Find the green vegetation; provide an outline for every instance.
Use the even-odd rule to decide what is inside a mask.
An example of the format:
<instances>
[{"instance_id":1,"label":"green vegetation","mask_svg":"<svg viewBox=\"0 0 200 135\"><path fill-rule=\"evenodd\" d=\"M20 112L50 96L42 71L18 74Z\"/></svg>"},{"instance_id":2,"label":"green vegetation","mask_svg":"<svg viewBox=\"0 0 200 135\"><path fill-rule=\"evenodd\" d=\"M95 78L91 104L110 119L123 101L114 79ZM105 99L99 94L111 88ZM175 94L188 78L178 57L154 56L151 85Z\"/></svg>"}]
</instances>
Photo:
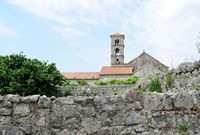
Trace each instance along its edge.
<instances>
[{"instance_id":1,"label":"green vegetation","mask_svg":"<svg viewBox=\"0 0 200 135\"><path fill-rule=\"evenodd\" d=\"M166 76L166 82L168 87L172 87L172 86L174 82L174 80L171 73L167 73Z\"/></svg>"},{"instance_id":2,"label":"green vegetation","mask_svg":"<svg viewBox=\"0 0 200 135\"><path fill-rule=\"evenodd\" d=\"M85 80L78 80L77 82L79 86L88 86L88 82Z\"/></svg>"},{"instance_id":3,"label":"green vegetation","mask_svg":"<svg viewBox=\"0 0 200 135\"><path fill-rule=\"evenodd\" d=\"M47 64L47 62L42 62L36 59L30 59L20 53L21 54L14 54L7 56L0 56L0 93L1 95L8 94L18 94L23 96L37 94L50 96L55 94L55 96L59 94L57 87L58 85L62 85L65 81L64 77L63 77L57 69L55 65L56 64Z\"/></svg>"},{"instance_id":4,"label":"green vegetation","mask_svg":"<svg viewBox=\"0 0 200 135\"><path fill-rule=\"evenodd\" d=\"M64 82L63 86L88 86L89 85L87 81L85 80L79 80L75 83L71 83L70 81L66 79Z\"/></svg>"},{"instance_id":5,"label":"green vegetation","mask_svg":"<svg viewBox=\"0 0 200 135\"><path fill-rule=\"evenodd\" d=\"M184 122L185 123L182 123L178 125L178 129L183 132L186 132L189 128L189 124Z\"/></svg>"},{"instance_id":6,"label":"green vegetation","mask_svg":"<svg viewBox=\"0 0 200 135\"><path fill-rule=\"evenodd\" d=\"M162 89L161 84L157 75L152 77L151 76L150 81L148 85L148 90L151 92L155 92L153 91L161 93L162 91Z\"/></svg>"},{"instance_id":7,"label":"green vegetation","mask_svg":"<svg viewBox=\"0 0 200 135\"><path fill-rule=\"evenodd\" d=\"M64 96L67 96L65 97L72 95L72 90L66 90L64 94Z\"/></svg>"},{"instance_id":8,"label":"green vegetation","mask_svg":"<svg viewBox=\"0 0 200 135\"><path fill-rule=\"evenodd\" d=\"M134 90L141 92L146 92L146 88L144 87L140 87Z\"/></svg>"},{"instance_id":9,"label":"green vegetation","mask_svg":"<svg viewBox=\"0 0 200 135\"><path fill-rule=\"evenodd\" d=\"M134 84L138 81L138 77L136 76L132 76L127 79L113 79L106 81L101 81L99 80L94 82L94 84L99 86L106 85L114 85L118 84L116 85L127 84Z\"/></svg>"},{"instance_id":10,"label":"green vegetation","mask_svg":"<svg viewBox=\"0 0 200 135\"><path fill-rule=\"evenodd\" d=\"M82 95L87 96L96 96L98 94L92 91L83 91Z\"/></svg>"},{"instance_id":11,"label":"green vegetation","mask_svg":"<svg viewBox=\"0 0 200 135\"><path fill-rule=\"evenodd\" d=\"M200 113L200 107L197 107L197 113Z\"/></svg>"},{"instance_id":12,"label":"green vegetation","mask_svg":"<svg viewBox=\"0 0 200 135\"><path fill-rule=\"evenodd\" d=\"M200 84L199 83L195 85L194 89L198 91L200 90Z\"/></svg>"}]
</instances>

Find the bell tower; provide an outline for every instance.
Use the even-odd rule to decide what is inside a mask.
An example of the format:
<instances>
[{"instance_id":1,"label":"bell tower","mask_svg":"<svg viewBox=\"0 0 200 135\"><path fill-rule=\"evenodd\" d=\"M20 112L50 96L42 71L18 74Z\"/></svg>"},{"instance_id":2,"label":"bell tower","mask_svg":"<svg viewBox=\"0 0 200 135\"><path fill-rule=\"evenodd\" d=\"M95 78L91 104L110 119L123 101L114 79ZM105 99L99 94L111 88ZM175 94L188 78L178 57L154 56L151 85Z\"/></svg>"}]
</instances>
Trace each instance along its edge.
<instances>
[{"instance_id":1,"label":"bell tower","mask_svg":"<svg viewBox=\"0 0 200 135\"><path fill-rule=\"evenodd\" d=\"M124 42L125 36L123 34L117 33L116 34L110 35L111 41L111 65L123 65L124 63Z\"/></svg>"}]
</instances>

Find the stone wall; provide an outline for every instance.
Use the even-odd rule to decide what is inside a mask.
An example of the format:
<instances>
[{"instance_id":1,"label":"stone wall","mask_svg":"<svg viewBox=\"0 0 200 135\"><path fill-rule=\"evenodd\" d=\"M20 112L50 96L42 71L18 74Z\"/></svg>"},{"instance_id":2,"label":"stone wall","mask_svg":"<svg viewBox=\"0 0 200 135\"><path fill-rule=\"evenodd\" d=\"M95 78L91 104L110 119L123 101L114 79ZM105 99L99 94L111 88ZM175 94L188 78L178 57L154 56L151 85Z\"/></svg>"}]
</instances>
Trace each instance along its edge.
<instances>
[{"instance_id":1,"label":"stone wall","mask_svg":"<svg viewBox=\"0 0 200 135\"><path fill-rule=\"evenodd\" d=\"M62 87L61 90L62 90L64 94L66 90L67 91L71 91L71 94L74 96L91 95L96 96L103 96L120 95L126 93L127 91L135 89L137 87L134 85L110 85L108 86L70 86Z\"/></svg>"},{"instance_id":2,"label":"stone wall","mask_svg":"<svg viewBox=\"0 0 200 135\"><path fill-rule=\"evenodd\" d=\"M130 92L124 95L119 96L95 97L71 97L73 96L57 98L53 97L49 98L44 96L33 95L35 96L21 97L14 95L0 96L0 135L199 135L200 133L200 92L192 91L190 93L186 92L170 94L144 93L134 92Z\"/></svg>"},{"instance_id":3,"label":"stone wall","mask_svg":"<svg viewBox=\"0 0 200 135\"><path fill-rule=\"evenodd\" d=\"M105 80L118 79L126 79L132 76L132 74L128 74L130 75L101 75L99 80Z\"/></svg>"},{"instance_id":4,"label":"stone wall","mask_svg":"<svg viewBox=\"0 0 200 135\"><path fill-rule=\"evenodd\" d=\"M196 61L192 63L192 62L183 63L178 66L179 67L175 69L171 69L169 72L171 73L174 80L174 82L173 86L168 90L175 91L190 90L195 89L196 86L200 86L200 61ZM162 79L162 84L164 85L164 89L166 89L167 88L166 79L167 78L161 77Z\"/></svg>"}]
</instances>

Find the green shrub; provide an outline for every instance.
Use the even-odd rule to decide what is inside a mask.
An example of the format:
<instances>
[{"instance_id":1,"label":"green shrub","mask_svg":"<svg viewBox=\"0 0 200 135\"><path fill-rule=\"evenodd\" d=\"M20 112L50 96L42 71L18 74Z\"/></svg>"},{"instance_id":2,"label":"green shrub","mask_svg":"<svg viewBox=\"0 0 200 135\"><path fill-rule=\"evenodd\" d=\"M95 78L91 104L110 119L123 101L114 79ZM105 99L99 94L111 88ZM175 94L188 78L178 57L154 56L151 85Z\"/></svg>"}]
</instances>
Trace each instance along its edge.
<instances>
[{"instance_id":1,"label":"green shrub","mask_svg":"<svg viewBox=\"0 0 200 135\"><path fill-rule=\"evenodd\" d=\"M106 82L108 85L112 85L120 83L119 82L119 80L113 79L111 80L110 80Z\"/></svg>"},{"instance_id":2,"label":"green shrub","mask_svg":"<svg viewBox=\"0 0 200 135\"><path fill-rule=\"evenodd\" d=\"M182 123L178 125L178 129L183 132L186 132L189 128L189 127L188 123L184 123L186 122Z\"/></svg>"},{"instance_id":3,"label":"green shrub","mask_svg":"<svg viewBox=\"0 0 200 135\"><path fill-rule=\"evenodd\" d=\"M149 83L148 86L148 90L152 92L156 91L157 92L161 93L162 91L161 83L160 82L158 77L156 76L151 78Z\"/></svg>"},{"instance_id":4,"label":"green shrub","mask_svg":"<svg viewBox=\"0 0 200 135\"><path fill-rule=\"evenodd\" d=\"M18 94L23 96L37 94L50 96L54 95L55 96L60 93L59 92L57 86L63 85L64 79L64 78L57 69L55 65L56 64L47 64L47 62L42 62L36 59L30 59L20 53L21 54L15 54L7 56L0 56L0 93L1 95L8 94Z\"/></svg>"},{"instance_id":5,"label":"green shrub","mask_svg":"<svg viewBox=\"0 0 200 135\"><path fill-rule=\"evenodd\" d=\"M66 78L63 82L63 86L70 86L71 82L67 79Z\"/></svg>"},{"instance_id":6,"label":"green shrub","mask_svg":"<svg viewBox=\"0 0 200 135\"><path fill-rule=\"evenodd\" d=\"M64 94L64 96L68 96L72 95L72 90L66 90Z\"/></svg>"},{"instance_id":7,"label":"green shrub","mask_svg":"<svg viewBox=\"0 0 200 135\"><path fill-rule=\"evenodd\" d=\"M112 79L107 81L103 81L99 80L94 82L94 84L99 86L106 85L114 85L118 84L116 85L127 84L134 84L140 79L136 76L132 76L127 79Z\"/></svg>"},{"instance_id":8,"label":"green shrub","mask_svg":"<svg viewBox=\"0 0 200 135\"><path fill-rule=\"evenodd\" d=\"M79 86L88 86L88 82L85 80L78 80L77 83Z\"/></svg>"},{"instance_id":9,"label":"green shrub","mask_svg":"<svg viewBox=\"0 0 200 135\"><path fill-rule=\"evenodd\" d=\"M94 82L95 85L100 86L107 85L107 82L98 80Z\"/></svg>"},{"instance_id":10,"label":"green shrub","mask_svg":"<svg viewBox=\"0 0 200 135\"><path fill-rule=\"evenodd\" d=\"M174 80L171 73L167 73L166 76L166 82L168 87L172 87L172 86L174 82Z\"/></svg>"}]
</instances>

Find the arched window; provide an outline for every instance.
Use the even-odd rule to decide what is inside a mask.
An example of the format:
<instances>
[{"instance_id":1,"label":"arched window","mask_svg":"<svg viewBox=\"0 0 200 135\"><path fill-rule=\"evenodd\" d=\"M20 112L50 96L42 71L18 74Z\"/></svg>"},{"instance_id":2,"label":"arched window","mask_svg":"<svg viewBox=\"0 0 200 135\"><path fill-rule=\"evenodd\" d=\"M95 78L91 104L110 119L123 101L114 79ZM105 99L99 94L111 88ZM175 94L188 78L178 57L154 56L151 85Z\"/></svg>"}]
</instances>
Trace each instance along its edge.
<instances>
[{"instance_id":1,"label":"arched window","mask_svg":"<svg viewBox=\"0 0 200 135\"><path fill-rule=\"evenodd\" d=\"M115 51L115 55L119 55L120 53L119 48L116 48Z\"/></svg>"},{"instance_id":2,"label":"arched window","mask_svg":"<svg viewBox=\"0 0 200 135\"><path fill-rule=\"evenodd\" d=\"M119 45L119 39L116 39L115 41L115 45Z\"/></svg>"},{"instance_id":3,"label":"arched window","mask_svg":"<svg viewBox=\"0 0 200 135\"><path fill-rule=\"evenodd\" d=\"M120 63L119 59L116 59L116 64L120 64Z\"/></svg>"}]
</instances>

